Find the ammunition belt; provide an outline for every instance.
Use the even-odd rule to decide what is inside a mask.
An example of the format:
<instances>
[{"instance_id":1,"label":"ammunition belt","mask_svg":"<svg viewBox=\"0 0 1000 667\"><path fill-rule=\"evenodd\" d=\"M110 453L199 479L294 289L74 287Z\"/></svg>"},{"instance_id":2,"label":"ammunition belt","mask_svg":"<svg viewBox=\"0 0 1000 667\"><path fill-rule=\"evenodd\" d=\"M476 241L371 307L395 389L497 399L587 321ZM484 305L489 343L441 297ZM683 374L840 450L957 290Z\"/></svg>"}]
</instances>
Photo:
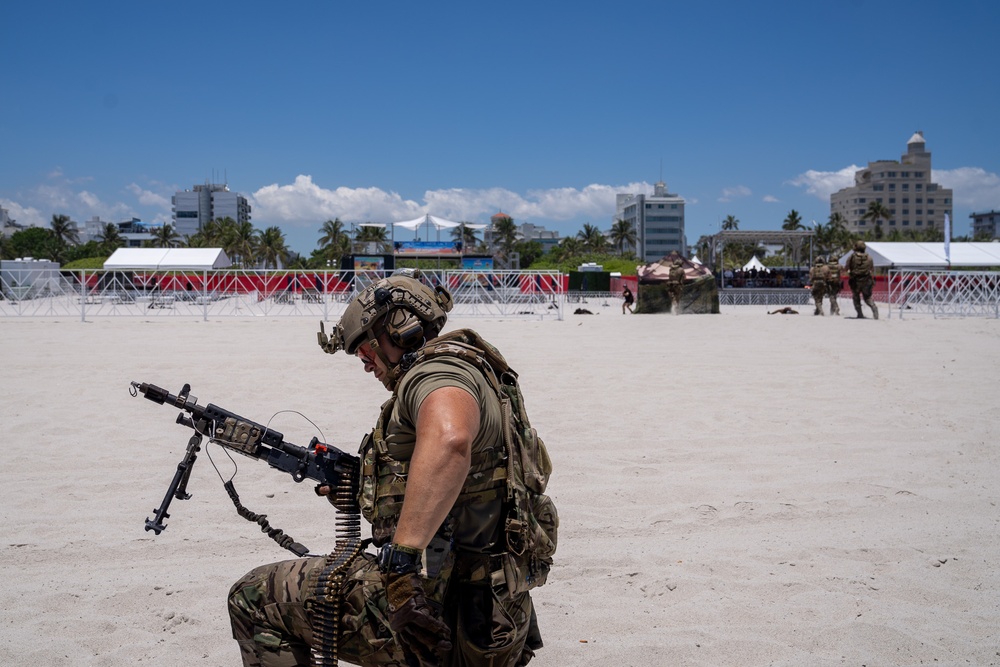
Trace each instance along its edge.
<instances>
[{"instance_id":1,"label":"ammunition belt","mask_svg":"<svg viewBox=\"0 0 1000 667\"><path fill-rule=\"evenodd\" d=\"M312 667L336 667L338 663L338 651L343 581L350 565L367 546L368 540L362 541L360 509L348 483L351 473L347 473L344 480L333 490L336 495L334 504L338 512L336 523L337 540L333 551L326 558L326 564L318 576L313 591L313 598L308 601L307 608L310 612L313 637L310 663Z\"/></svg>"}]
</instances>

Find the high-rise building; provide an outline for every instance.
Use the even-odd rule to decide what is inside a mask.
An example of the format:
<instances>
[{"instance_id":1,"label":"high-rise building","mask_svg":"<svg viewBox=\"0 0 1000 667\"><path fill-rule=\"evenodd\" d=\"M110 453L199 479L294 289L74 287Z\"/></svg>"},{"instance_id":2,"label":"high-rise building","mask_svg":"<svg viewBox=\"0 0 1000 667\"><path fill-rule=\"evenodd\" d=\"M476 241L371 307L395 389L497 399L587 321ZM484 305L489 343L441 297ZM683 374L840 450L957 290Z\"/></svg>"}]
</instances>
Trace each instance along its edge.
<instances>
[{"instance_id":1,"label":"high-rise building","mask_svg":"<svg viewBox=\"0 0 1000 667\"><path fill-rule=\"evenodd\" d=\"M907 143L907 152L898 160L881 160L868 163L867 167L855 172L855 185L831 194L830 213L839 213L844 218L848 232L861 233L875 228L875 222L863 219L870 203L877 200L891 213L890 219L878 221L885 233L894 230L905 231L909 230L944 229L944 215L952 215L952 190L931 182L931 154L926 148L923 132L917 130Z\"/></svg>"},{"instance_id":2,"label":"high-rise building","mask_svg":"<svg viewBox=\"0 0 1000 667\"><path fill-rule=\"evenodd\" d=\"M680 195L668 193L666 184L661 181L654 185L653 195L617 193L615 220L622 220L631 223L636 233L638 247L636 253L639 259L647 263L659 260L672 251L684 254L686 250L685 227L685 201Z\"/></svg>"},{"instance_id":3,"label":"high-rise building","mask_svg":"<svg viewBox=\"0 0 1000 667\"><path fill-rule=\"evenodd\" d=\"M207 222L218 219L230 218L239 224L251 220L251 208L246 198L229 190L228 185L222 184L195 185L191 190L179 191L172 197L173 215L173 223L175 230L181 238L196 234Z\"/></svg>"}]
</instances>

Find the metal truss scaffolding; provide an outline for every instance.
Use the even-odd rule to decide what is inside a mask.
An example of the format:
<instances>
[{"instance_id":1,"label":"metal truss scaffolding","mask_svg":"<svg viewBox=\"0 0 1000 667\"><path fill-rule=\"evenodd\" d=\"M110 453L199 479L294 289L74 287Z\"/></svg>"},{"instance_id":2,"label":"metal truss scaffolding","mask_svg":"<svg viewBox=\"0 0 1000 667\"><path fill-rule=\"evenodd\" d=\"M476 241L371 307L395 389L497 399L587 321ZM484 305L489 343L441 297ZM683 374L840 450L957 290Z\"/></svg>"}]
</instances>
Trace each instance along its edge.
<instances>
[{"instance_id":1,"label":"metal truss scaffolding","mask_svg":"<svg viewBox=\"0 0 1000 667\"><path fill-rule=\"evenodd\" d=\"M928 314L938 317L1000 317L1000 272L989 271L897 270L889 270L889 317L895 311L901 319L909 315Z\"/></svg>"},{"instance_id":2,"label":"metal truss scaffolding","mask_svg":"<svg viewBox=\"0 0 1000 667\"><path fill-rule=\"evenodd\" d=\"M196 271L63 271L5 269L0 278L0 317L78 317L82 320L100 317L194 317L204 319L228 317L314 317L329 321L337 319L358 291L387 274L379 271L266 271L238 270ZM508 319L562 319L566 296L563 277L558 271L427 271L422 271L432 284L446 286L455 298L453 316Z\"/></svg>"}]
</instances>

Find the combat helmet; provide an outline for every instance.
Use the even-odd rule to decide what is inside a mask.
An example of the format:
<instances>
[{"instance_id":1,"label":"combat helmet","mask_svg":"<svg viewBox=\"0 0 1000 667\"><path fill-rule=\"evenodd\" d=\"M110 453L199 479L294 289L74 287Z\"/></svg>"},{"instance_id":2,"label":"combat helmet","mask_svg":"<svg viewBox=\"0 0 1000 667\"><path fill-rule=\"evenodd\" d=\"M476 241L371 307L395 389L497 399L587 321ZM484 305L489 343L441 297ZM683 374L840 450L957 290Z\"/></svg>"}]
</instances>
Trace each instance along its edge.
<instances>
[{"instance_id":1,"label":"combat helmet","mask_svg":"<svg viewBox=\"0 0 1000 667\"><path fill-rule=\"evenodd\" d=\"M826 263L823 257L821 256L817 256L814 261L814 265L818 266L822 265Z\"/></svg>"},{"instance_id":2,"label":"combat helmet","mask_svg":"<svg viewBox=\"0 0 1000 667\"><path fill-rule=\"evenodd\" d=\"M862 240L857 240L854 245L854 250L857 252L865 252L866 248L866 243Z\"/></svg>"},{"instance_id":3,"label":"combat helmet","mask_svg":"<svg viewBox=\"0 0 1000 667\"><path fill-rule=\"evenodd\" d=\"M447 314L453 307L452 295L443 287L439 286L432 289L419 280L420 272L413 272L408 275L398 273L379 280L366 288L348 305L339 321L328 336L323 329L323 323L317 337L323 351L332 354L341 349L352 355L365 340L376 341L377 336L376 325L383 327L392 343L405 350L414 350L422 344L427 333L432 337L437 336L447 320ZM375 343L374 347L379 356L384 356Z\"/></svg>"}]
</instances>

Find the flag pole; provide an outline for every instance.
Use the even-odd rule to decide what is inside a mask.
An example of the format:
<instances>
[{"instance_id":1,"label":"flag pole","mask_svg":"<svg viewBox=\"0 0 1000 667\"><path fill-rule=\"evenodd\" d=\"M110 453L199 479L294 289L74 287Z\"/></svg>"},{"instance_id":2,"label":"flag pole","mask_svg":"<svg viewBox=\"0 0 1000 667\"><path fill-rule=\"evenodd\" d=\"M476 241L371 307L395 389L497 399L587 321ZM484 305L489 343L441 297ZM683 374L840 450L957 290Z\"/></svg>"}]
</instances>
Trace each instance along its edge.
<instances>
[{"instance_id":1,"label":"flag pole","mask_svg":"<svg viewBox=\"0 0 1000 667\"><path fill-rule=\"evenodd\" d=\"M946 261L950 271L950 246L951 234L950 217L948 213L945 213L944 218L944 246Z\"/></svg>"}]
</instances>

